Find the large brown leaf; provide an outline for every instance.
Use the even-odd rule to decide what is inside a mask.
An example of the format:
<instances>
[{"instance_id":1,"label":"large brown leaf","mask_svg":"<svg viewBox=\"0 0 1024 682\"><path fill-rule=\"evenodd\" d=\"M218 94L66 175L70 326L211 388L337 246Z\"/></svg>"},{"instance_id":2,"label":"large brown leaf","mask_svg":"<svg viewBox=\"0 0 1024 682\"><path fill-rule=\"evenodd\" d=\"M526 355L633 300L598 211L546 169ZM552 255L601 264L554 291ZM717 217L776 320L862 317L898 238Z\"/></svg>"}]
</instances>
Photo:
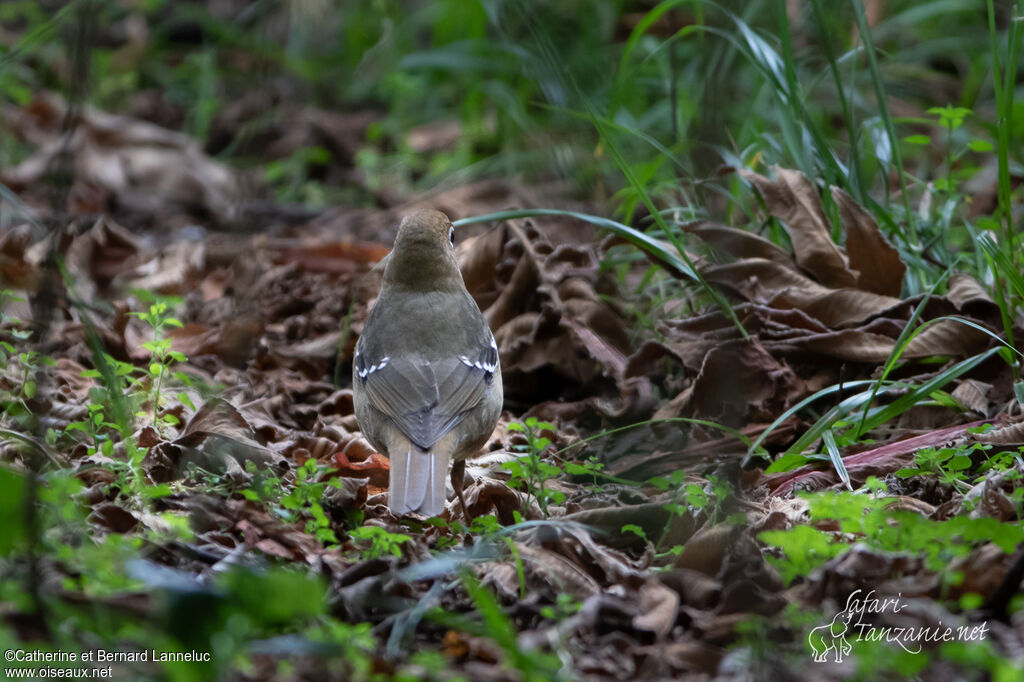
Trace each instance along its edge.
<instances>
[{"instance_id":1,"label":"large brown leaf","mask_svg":"<svg viewBox=\"0 0 1024 682\"><path fill-rule=\"evenodd\" d=\"M832 240L828 222L823 210L817 188L802 173L775 166L771 169L776 177L774 181L748 170L740 169L740 175L754 186L762 196L769 212L783 222L792 240L796 263L820 283L833 288L857 286L856 278L849 268L846 257Z\"/></svg>"},{"instance_id":2,"label":"large brown leaf","mask_svg":"<svg viewBox=\"0 0 1024 682\"><path fill-rule=\"evenodd\" d=\"M899 296L906 267L900 259L898 251L883 237L874 218L841 189L833 187L830 192L840 211L840 221L846 235L846 252L849 258L850 265L857 273L857 286L862 290L886 296Z\"/></svg>"}]
</instances>

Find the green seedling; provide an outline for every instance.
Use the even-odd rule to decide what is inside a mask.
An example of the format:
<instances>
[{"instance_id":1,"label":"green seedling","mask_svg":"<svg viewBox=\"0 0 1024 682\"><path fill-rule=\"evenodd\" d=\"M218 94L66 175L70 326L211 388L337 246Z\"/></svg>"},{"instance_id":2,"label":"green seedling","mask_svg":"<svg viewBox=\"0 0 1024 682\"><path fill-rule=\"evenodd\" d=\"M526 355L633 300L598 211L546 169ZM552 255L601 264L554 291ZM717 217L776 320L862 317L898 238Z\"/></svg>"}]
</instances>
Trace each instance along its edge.
<instances>
[{"instance_id":1,"label":"green seedling","mask_svg":"<svg viewBox=\"0 0 1024 682\"><path fill-rule=\"evenodd\" d=\"M560 504L565 501L565 493L545 487L548 481L564 474L562 468L544 459L545 453L551 444L550 439L542 436L541 432L545 430L554 431L554 425L530 417L524 422L509 423L508 430L523 433L526 438L527 444L517 447L525 454L517 459L503 464L502 468L510 472L509 486L524 491L536 500L545 518L549 516L549 503Z\"/></svg>"},{"instance_id":2,"label":"green seedling","mask_svg":"<svg viewBox=\"0 0 1024 682\"><path fill-rule=\"evenodd\" d=\"M354 529L349 532L352 539L366 544L361 551L361 557L365 560L379 558L389 554L398 557L402 556L401 546L412 539L409 535L398 533L392 533L381 527L368 525Z\"/></svg>"},{"instance_id":3,"label":"green seedling","mask_svg":"<svg viewBox=\"0 0 1024 682\"><path fill-rule=\"evenodd\" d=\"M164 402L162 390L166 378L172 374L170 367L175 362L184 363L188 359L182 352L171 349L171 339L166 337L166 331L170 328L179 328L183 326L182 322L169 314L169 300L159 300L149 305L148 311L130 313L150 326L153 338L141 345L153 355L151 361L146 370L144 376L148 381L149 390L147 395L148 401L151 405L152 420L155 427L176 426L179 421L177 417L171 414L160 415L160 409ZM187 381L187 377L181 373L176 373L177 379ZM136 416L146 416L143 411Z\"/></svg>"}]
</instances>

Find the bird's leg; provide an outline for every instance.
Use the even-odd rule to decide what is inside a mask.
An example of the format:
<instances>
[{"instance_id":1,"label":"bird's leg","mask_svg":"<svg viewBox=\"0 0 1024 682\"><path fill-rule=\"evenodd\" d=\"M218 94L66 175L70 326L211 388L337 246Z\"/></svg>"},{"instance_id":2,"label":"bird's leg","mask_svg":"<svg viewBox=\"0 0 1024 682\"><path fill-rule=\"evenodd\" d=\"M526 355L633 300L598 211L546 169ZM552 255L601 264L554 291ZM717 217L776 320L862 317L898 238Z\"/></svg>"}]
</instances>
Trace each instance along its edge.
<instances>
[{"instance_id":1,"label":"bird's leg","mask_svg":"<svg viewBox=\"0 0 1024 682\"><path fill-rule=\"evenodd\" d=\"M454 463L451 472L451 481L456 494L461 504L463 514L466 521L467 525L472 522L472 518L469 513L467 505L464 497L463 490L465 471L465 460L459 460Z\"/></svg>"}]
</instances>

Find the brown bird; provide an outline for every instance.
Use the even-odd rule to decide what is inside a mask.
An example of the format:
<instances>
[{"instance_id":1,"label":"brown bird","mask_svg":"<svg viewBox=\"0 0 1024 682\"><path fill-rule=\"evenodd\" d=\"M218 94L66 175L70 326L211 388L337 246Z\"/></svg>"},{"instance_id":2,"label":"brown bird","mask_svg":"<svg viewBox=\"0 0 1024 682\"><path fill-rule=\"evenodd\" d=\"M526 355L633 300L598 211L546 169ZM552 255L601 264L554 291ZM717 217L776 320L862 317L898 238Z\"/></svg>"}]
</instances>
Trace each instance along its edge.
<instances>
[{"instance_id":1,"label":"brown bird","mask_svg":"<svg viewBox=\"0 0 1024 682\"><path fill-rule=\"evenodd\" d=\"M446 497L445 476L452 461L452 484L468 519L462 488L466 458L481 448L494 429L502 408L503 392L497 345L485 319L467 290L455 257L453 228L447 216L439 211L419 210L402 219L393 249L386 259L382 287L354 351L353 380L355 411L360 428L373 447L390 457L389 507L395 515L415 511L432 517L443 512Z\"/></svg>"}]
</instances>

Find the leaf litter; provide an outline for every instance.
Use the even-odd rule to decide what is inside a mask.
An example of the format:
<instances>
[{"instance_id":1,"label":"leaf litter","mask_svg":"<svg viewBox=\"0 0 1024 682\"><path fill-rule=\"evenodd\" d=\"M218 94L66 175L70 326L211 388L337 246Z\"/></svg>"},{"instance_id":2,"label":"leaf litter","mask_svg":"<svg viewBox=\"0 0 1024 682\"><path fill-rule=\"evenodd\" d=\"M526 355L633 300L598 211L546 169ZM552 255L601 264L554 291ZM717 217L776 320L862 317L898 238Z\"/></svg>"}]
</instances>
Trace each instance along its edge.
<instances>
[{"instance_id":1,"label":"leaf litter","mask_svg":"<svg viewBox=\"0 0 1024 682\"><path fill-rule=\"evenodd\" d=\"M301 220L267 214L272 226L262 235L194 228L197 214L223 227L236 221L248 184L185 138L154 124L86 109L69 140L55 127L66 111L57 99L45 97L7 115L9 127L38 147L35 155L0 176L38 216L47 209L35 190L62 145L72 145L72 204L67 224L46 235L31 221L4 231L0 246L5 286L32 299L55 294L48 320L38 306L8 301L0 333L19 353L38 347L56 360L29 396L22 365L8 362L0 382L8 406L19 398L38 422L34 427L11 409L2 418L6 436L0 458L11 472L29 472L31 443L82 482L90 534L148 537L152 551L129 564L139 589L73 597L98 606L119 598L148 619L162 613L151 592L208 594L206 577L244 566L287 565L326 581L326 612L348 623L368 623L377 644L368 651L377 672L395 672L405 652L432 647L471 680L513 679L517 656L550 653L568 679L733 679L769 669L772 676L801 680L810 655L802 643L810 626L794 616L793 607L834 615L857 589L905 598L906 611L879 614L878 626L932 627L941 622L987 623L997 646L1015 655L1024 642L999 605L959 610L951 607L962 594L994 599L1013 560L1005 541L968 535L935 551L961 579L954 585L926 557L885 545L877 530L836 512L830 518L805 491L842 490L841 475L823 459L804 456L789 470L770 474L749 443L775 424L760 444L778 454L813 425L795 406L822 389L871 379L896 351L917 307L927 328L904 345L893 399L959 361L995 347L998 311L979 282L958 272L942 297L899 299L904 264L868 213L838 189L828 190L838 210L843 246L834 242L819 189L798 171L740 172L790 237L792 253L745 229L703 222L685 227L710 250L696 261L703 277L732 298L748 339L719 311L683 316L670 305L650 328L637 330L625 284L601 266L615 244L569 218L517 220L459 229L458 256L466 282L495 332L504 371L507 412L479 457L470 461L466 500L476 526L451 502L439 521L392 518L386 507L388 464L360 435L347 382L354 344L375 295L375 270L401 212L422 205L438 206L455 218L570 201L509 182L489 181L421 197L388 197L383 210L335 209ZM936 408L914 407L872 431L875 443L837 446L849 478L858 488L876 476L894 493L841 498L870 519L877 500L922 530L961 517L1020 524L1020 461L962 490L938 477L900 478L921 450L1024 443L1005 367L990 359L940 385L951 400ZM146 369L152 332L134 312L149 304L139 290L181 297L181 325L167 330L171 349L187 356L162 385L168 401L150 395L129 418L132 436L146 450L139 467L149 485L167 487L148 501L124 476L125 440L104 448L87 425L102 384L94 348L128 368ZM511 487L507 462L520 461L530 442L507 424L531 417L550 423L540 455L561 474L538 483L553 503L541 506L537 492ZM372 115L340 121L323 112L303 109L295 140L279 139L281 156L316 139L348 153ZM764 538L796 529L834 541L797 580L780 563L792 546ZM306 639L310 654L295 679L340 679ZM288 654L265 641L251 647L261 675ZM816 668L815 679L844 679L850 662ZM53 445L33 441L32 428L65 433ZM69 277L55 283L47 263L60 255ZM496 599L490 629L471 624ZM190 533L168 540L173 519L183 519ZM828 399L837 404L856 390L842 388ZM242 101L222 115L247 117ZM27 338L34 328L48 332L35 346Z\"/></svg>"}]
</instances>

